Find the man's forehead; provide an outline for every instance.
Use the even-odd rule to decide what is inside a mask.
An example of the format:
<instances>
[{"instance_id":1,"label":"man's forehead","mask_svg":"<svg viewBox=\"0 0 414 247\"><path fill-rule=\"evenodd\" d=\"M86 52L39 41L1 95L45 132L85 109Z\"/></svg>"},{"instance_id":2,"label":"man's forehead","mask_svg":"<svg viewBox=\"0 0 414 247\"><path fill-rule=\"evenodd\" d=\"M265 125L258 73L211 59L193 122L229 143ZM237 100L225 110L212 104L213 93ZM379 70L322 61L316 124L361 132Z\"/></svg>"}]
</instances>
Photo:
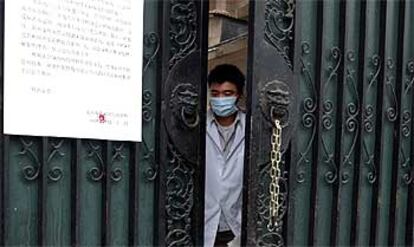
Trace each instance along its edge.
<instances>
[{"instance_id":1,"label":"man's forehead","mask_svg":"<svg viewBox=\"0 0 414 247\"><path fill-rule=\"evenodd\" d=\"M213 82L213 84L212 82L210 88L217 88L230 90L232 89L236 89L237 87L234 83L227 81L226 81L222 83Z\"/></svg>"}]
</instances>

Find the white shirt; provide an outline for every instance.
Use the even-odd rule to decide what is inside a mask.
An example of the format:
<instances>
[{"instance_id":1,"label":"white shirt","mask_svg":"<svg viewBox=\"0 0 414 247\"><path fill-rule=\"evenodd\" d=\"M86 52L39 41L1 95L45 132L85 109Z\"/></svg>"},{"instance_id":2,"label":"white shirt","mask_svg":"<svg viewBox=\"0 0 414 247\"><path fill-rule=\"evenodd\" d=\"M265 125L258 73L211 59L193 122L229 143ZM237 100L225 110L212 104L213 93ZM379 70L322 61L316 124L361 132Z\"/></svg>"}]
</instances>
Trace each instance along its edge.
<instances>
[{"instance_id":1,"label":"white shirt","mask_svg":"<svg viewBox=\"0 0 414 247\"><path fill-rule=\"evenodd\" d=\"M236 237L240 235L241 229L242 199L244 156L245 120L245 114L241 112L238 113L237 120L235 127L235 132L227 152L224 152L220 139L220 135L217 124L214 120L213 114L209 112L207 119L206 156L205 204L205 227L204 246L209 247L214 246L216 234L219 229L220 218L224 228L229 228Z\"/></svg>"}]
</instances>

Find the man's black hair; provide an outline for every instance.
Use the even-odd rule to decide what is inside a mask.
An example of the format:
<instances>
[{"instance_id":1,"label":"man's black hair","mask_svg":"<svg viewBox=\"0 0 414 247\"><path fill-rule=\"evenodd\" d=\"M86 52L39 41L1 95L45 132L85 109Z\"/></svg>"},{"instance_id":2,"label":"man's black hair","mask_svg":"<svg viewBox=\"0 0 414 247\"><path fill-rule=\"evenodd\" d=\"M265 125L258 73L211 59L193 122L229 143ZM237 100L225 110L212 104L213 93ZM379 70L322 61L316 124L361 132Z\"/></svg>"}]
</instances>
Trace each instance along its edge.
<instances>
[{"instance_id":1,"label":"man's black hair","mask_svg":"<svg viewBox=\"0 0 414 247\"><path fill-rule=\"evenodd\" d=\"M210 87L212 83L217 83L221 84L227 81L232 83L236 85L239 94L243 94L243 88L245 84L245 77L241 71L239 70L237 66L229 64L222 64L217 66L211 70L208 76L208 86Z\"/></svg>"}]
</instances>

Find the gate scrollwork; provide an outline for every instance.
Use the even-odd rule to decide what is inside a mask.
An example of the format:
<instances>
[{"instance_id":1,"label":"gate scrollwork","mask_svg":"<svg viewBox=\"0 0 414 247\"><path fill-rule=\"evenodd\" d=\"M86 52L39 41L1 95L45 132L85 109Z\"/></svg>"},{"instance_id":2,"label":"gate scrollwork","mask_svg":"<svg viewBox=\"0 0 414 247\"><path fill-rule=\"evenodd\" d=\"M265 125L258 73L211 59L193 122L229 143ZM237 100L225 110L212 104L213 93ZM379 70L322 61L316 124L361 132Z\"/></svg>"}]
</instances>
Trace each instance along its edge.
<instances>
[{"instance_id":1,"label":"gate scrollwork","mask_svg":"<svg viewBox=\"0 0 414 247\"><path fill-rule=\"evenodd\" d=\"M292 69L293 68L292 49L292 44L294 28L294 15L295 5L294 0L266 0L265 25L265 38L278 52L285 60L286 64Z\"/></svg>"},{"instance_id":2,"label":"gate scrollwork","mask_svg":"<svg viewBox=\"0 0 414 247\"><path fill-rule=\"evenodd\" d=\"M40 159L37 153L34 149L35 147L34 140L27 138L20 137L19 140L22 146L21 150L18 154L22 156L26 157L29 162L22 163L23 167L22 171L24 179L27 181L33 181L39 178L40 170L42 165L40 161Z\"/></svg>"},{"instance_id":3,"label":"gate scrollwork","mask_svg":"<svg viewBox=\"0 0 414 247\"><path fill-rule=\"evenodd\" d=\"M189 54L197 49L198 47L196 40L197 40L197 16L196 5L194 1L184 0L170 0L170 22L171 22L169 34L170 34L171 49L170 50L172 56L169 63L170 67L171 68L179 61Z\"/></svg>"},{"instance_id":4,"label":"gate scrollwork","mask_svg":"<svg viewBox=\"0 0 414 247\"><path fill-rule=\"evenodd\" d=\"M300 157L296 165L296 181L299 183L305 183L308 170L307 167L311 162L311 149L312 149L316 134L317 120L316 112L318 105L318 96L316 90L315 82L311 73L312 69L312 64L308 61L311 49L308 41L303 41L301 45L301 54L300 61L302 82L304 87L308 89L309 93L301 102L302 128L307 129L311 132L310 136L306 139L306 146L303 150L298 153Z\"/></svg>"},{"instance_id":5,"label":"gate scrollwork","mask_svg":"<svg viewBox=\"0 0 414 247\"><path fill-rule=\"evenodd\" d=\"M90 141L87 142L88 149L87 158L93 160L94 164L95 165L91 168L90 168L87 174L88 178L94 182L99 182L103 179L104 175L104 162L102 154L102 143L98 142Z\"/></svg>"},{"instance_id":6,"label":"gate scrollwork","mask_svg":"<svg viewBox=\"0 0 414 247\"><path fill-rule=\"evenodd\" d=\"M50 143L51 150L47 158L47 164L50 164L52 160L60 158L64 158L65 154L61 149L65 142L65 140L63 139L58 139L56 140L51 140ZM63 175L63 170L61 167L57 166L52 166L54 167L49 167L49 170L47 176L50 182L57 182L62 179Z\"/></svg>"},{"instance_id":7,"label":"gate scrollwork","mask_svg":"<svg viewBox=\"0 0 414 247\"><path fill-rule=\"evenodd\" d=\"M403 185L407 186L411 184L413 180L412 167L412 158L407 155L409 152L408 148L407 148L402 145L400 146L401 162L400 166L402 170L401 179ZM402 142L409 142L410 138L412 134L411 129L411 125L412 111L409 106L405 106L401 118L400 129L401 127ZM412 93L412 88L414 81L414 60L409 60L406 65L405 75L406 77L404 85L403 96L404 98L409 97Z\"/></svg>"}]
</instances>

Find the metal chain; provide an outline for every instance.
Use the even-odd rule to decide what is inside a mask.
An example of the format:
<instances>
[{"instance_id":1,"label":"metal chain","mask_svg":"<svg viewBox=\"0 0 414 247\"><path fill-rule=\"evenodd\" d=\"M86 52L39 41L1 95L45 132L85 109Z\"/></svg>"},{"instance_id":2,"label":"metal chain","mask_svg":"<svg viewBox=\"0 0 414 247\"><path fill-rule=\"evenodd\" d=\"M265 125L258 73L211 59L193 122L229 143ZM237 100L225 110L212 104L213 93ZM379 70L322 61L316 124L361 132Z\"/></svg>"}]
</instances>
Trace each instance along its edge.
<instances>
[{"instance_id":1,"label":"metal chain","mask_svg":"<svg viewBox=\"0 0 414 247\"><path fill-rule=\"evenodd\" d=\"M269 204L269 221L267 227L270 232L272 232L280 226L278 221L280 209L280 187L279 182L282 175L280 166L282 158L281 148L282 142L282 128L280 122L277 118L274 122L273 131L271 139L271 144L272 148L271 153L271 163L270 176L271 180L269 186L270 197Z\"/></svg>"}]
</instances>

